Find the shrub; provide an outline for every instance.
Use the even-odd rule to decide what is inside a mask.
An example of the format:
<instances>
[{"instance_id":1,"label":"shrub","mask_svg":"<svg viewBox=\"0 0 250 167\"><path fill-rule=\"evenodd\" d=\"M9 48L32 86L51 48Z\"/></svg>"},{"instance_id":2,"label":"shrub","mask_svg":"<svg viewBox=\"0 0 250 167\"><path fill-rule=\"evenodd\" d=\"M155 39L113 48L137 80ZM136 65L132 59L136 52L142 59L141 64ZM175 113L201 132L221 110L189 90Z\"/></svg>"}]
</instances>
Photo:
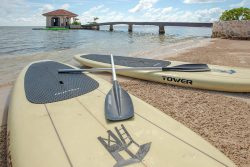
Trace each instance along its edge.
<instances>
[{"instance_id":1,"label":"shrub","mask_svg":"<svg viewBox=\"0 0 250 167\"><path fill-rule=\"evenodd\" d=\"M74 25L82 25L80 24L82 23L75 21L71 24Z\"/></svg>"},{"instance_id":2,"label":"shrub","mask_svg":"<svg viewBox=\"0 0 250 167\"><path fill-rule=\"evenodd\" d=\"M250 9L248 8L240 7L242 8L236 8L229 10L224 11L221 16L220 19L220 20L224 21L237 20L250 20Z\"/></svg>"}]
</instances>

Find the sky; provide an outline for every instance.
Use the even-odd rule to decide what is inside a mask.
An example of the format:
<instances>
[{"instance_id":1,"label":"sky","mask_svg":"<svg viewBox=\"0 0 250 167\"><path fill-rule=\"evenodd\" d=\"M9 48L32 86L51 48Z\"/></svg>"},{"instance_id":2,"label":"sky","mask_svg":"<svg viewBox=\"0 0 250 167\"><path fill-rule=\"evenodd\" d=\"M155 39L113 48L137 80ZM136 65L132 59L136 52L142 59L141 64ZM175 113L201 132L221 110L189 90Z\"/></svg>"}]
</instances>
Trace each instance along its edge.
<instances>
[{"instance_id":1,"label":"sky","mask_svg":"<svg viewBox=\"0 0 250 167\"><path fill-rule=\"evenodd\" d=\"M217 20L223 11L237 7L246 7L250 8L250 0L107 0L105 1L99 0L30 0L1 0L0 5L0 26L45 26L45 17L41 14L58 9L65 9L70 11L79 15L78 17L82 24L93 21L94 16L99 18L98 22L123 21L162 21L171 22L175 21L184 22L212 22Z\"/></svg>"}]
</instances>

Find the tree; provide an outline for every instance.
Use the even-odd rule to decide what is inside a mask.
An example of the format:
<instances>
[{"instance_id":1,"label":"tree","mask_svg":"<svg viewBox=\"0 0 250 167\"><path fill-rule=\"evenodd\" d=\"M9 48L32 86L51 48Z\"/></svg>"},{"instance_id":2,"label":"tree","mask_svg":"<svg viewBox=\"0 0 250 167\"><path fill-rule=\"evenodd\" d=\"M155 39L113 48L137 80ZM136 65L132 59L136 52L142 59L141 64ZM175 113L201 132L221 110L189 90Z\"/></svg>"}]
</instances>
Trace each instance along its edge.
<instances>
[{"instance_id":1,"label":"tree","mask_svg":"<svg viewBox=\"0 0 250 167\"><path fill-rule=\"evenodd\" d=\"M224 21L237 20L250 20L250 10L249 8L239 7L241 8L236 8L229 10L224 11L221 16L220 19L220 20Z\"/></svg>"},{"instance_id":2,"label":"tree","mask_svg":"<svg viewBox=\"0 0 250 167\"><path fill-rule=\"evenodd\" d=\"M94 23L95 22L100 18L97 17L92 18L94 19Z\"/></svg>"}]
</instances>

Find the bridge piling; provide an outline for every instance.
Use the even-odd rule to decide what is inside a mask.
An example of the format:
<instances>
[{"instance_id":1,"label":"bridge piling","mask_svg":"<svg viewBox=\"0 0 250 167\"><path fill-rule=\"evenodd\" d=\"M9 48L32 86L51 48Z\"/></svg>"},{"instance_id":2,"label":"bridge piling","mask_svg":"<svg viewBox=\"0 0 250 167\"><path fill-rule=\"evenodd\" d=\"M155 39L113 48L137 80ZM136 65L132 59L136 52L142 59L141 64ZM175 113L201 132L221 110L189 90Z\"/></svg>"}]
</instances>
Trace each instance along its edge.
<instances>
[{"instance_id":1,"label":"bridge piling","mask_svg":"<svg viewBox=\"0 0 250 167\"><path fill-rule=\"evenodd\" d=\"M165 34L165 32L164 25L159 25L159 34Z\"/></svg>"},{"instance_id":2,"label":"bridge piling","mask_svg":"<svg viewBox=\"0 0 250 167\"><path fill-rule=\"evenodd\" d=\"M113 25L111 23L110 26L109 31L113 31L114 29L113 30Z\"/></svg>"},{"instance_id":3,"label":"bridge piling","mask_svg":"<svg viewBox=\"0 0 250 167\"><path fill-rule=\"evenodd\" d=\"M132 32L133 30L133 24L128 24L128 32Z\"/></svg>"}]
</instances>

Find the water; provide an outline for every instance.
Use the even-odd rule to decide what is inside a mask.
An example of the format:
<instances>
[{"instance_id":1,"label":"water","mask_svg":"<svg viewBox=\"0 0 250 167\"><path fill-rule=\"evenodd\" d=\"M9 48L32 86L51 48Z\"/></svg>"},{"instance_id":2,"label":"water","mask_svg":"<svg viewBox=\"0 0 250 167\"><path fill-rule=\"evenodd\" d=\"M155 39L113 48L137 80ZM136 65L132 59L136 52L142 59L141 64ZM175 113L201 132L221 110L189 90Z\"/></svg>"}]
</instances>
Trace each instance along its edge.
<instances>
[{"instance_id":1,"label":"water","mask_svg":"<svg viewBox=\"0 0 250 167\"><path fill-rule=\"evenodd\" d=\"M102 26L101 31L83 30L54 31L38 30L32 30L33 27L0 27L0 55L21 55L32 54L42 52L56 51L74 48L82 50L89 53L95 52L96 53L119 53L124 55L135 52L139 52L146 49L150 50L162 46L166 46L172 43L176 43L190 39L205 38L210 37L211 33L211 28L194 28L172 27L166 27L166 35L158 35L158 27L154 26L134 26L134 33L127 33L127 26L114 26L115 32L109 32L107 26Z\"/></svg>"},{"instance_id":2,"label":"water","mask_svg":"<svg viewBox=\"0 0 250 167\"><path fill-rule=\"evenodd\" d=\"M100 31L86 30L49 31L45 30L31 30L35 27L0 27L0 87L13 82L22 69L28 64L34 61L48 59L72 64L77 66L78 64L72 59L75 54L90 53L95 53L108 54L112 53L116 55L132 56L154 58L164 56L168 53L175 52L194 45L207 38L210 38L211 32L211 28L195 28L173 27L165 27L166 35L158 35L158 27L154 26L134 26L134 33L127 33L127 26L114 26L115 32L108 32L108 27L103 26Z\"/></svg>"}]
</instances>

